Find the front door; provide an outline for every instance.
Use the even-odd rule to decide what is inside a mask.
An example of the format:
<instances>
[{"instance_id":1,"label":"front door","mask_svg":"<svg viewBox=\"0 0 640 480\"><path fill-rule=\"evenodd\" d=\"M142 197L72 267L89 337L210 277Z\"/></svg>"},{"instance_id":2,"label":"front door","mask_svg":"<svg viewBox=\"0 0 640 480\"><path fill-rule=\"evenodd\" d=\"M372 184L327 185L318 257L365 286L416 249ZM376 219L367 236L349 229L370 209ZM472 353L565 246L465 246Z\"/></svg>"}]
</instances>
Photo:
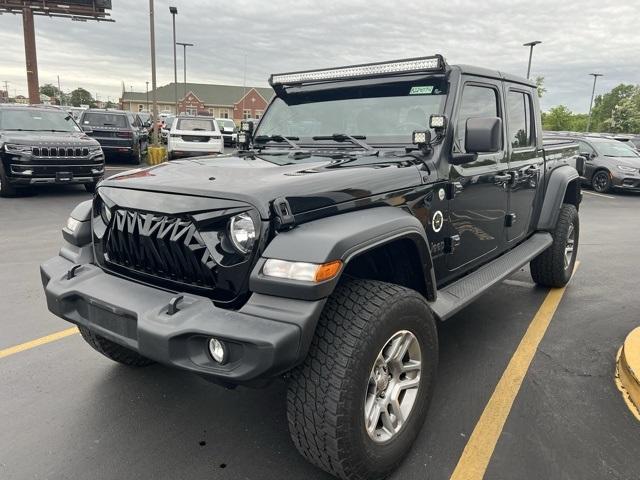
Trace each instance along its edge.
<instances>
[{"instance_id":1,"label":"front door","mask_svg":"<svg viewBox=\"0 0 640 480\"><path fill-rule=\"evenodd\" d=\"M457 269L468 269L475 263L481 263L500 253L504 245L504 229L507 206L507 184L508 180L506 156L504 149L496 153L480 154L474 162L458 166L450 165L450 177L453 187L449 190L456 191L449 203L449 218L451 227L447 233L452 239L453 251L447 255L446 264L451 276L455 278ZM476 117L503 117L500 81L467 79L464 83L458 111L454 134L454 153L464 153L466 119Z\"/></svg>"},{"instance_id":2,"label":"front door","mask_svg":"<svg viewBox=\"0 0 640 480\"><path fill-rule=\"evenodd\" d=\"M509 173L512 177L508 187L509 195L508 210L506 220L507 239L509 243L516 243L525 238L532 229L530 224L535 202L535 198L543 174L544 164L543 150L537 148L535 125L531 92L514 86L507 89L506 98L507 130L508 148L510 153L509 166Z\"/></svg>"}]
</instances>

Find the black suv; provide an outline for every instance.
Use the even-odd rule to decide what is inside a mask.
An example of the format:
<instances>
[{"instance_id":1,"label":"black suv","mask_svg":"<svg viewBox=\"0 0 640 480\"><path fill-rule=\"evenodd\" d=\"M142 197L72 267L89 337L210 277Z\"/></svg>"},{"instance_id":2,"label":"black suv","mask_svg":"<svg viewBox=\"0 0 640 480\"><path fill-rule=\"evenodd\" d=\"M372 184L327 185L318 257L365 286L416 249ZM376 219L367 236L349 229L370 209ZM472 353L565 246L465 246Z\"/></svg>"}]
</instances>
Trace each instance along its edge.
<instances>
[{"instance_id":1,"label":"black suv","mask_svg":"<svg viewBox=\"0 0 640 480\"><path fill-rule=\"evenodd\" d=\"M342 479L377 479L386 477L409 451L425 419L436 376L438 357L437 322L447 320L492 286L529 263L534 282L544 286L565 286L572 276L579 241L580 161L576 143L565 141L543 143L536 83L490 69L448 65L441 56L276 75L270 79L276 94L254 132L251 123L241 124L240 150L232 154L181 160L117 175L102 182L94 199L77 205L62 233L66 247L40 267L48 306L53 313L79 326L83 338L99 353L126 365L143 366L157 361L198 374L225 385L261 385L283 375L288 381L287 416L293 444L312 463Z\"/></svg>"},{"instance_id":2,"label":"black suv","mask_svg":"<svg viewBox=\"0 0 640 480\"><path fill-rule=\"evenodd\" d=\"M21 188L42 184L59 183L83 183L88 191L93 192L97 183L104 175L104 154L98 142L87 136L68 112L55 107L34 105L35 106L9 105L0 105L0 196L15 196Z\"/></svg>"},{"instance_id":3,"label":"black suv","mask_svg":"<svg viewBox=\"0 0 640 480\"><path fill-rule=\"evenodd\" d=\"M623 190L640 192L640 153L627 143L618 140L597 135L565 135L564 138L570 139L579 145L580 153L586 159L583 181L592 187L596 192L605 193L615 190Z\"/></svg>"},{"instance_id":4,"label":"black suv","mask_svg":"<svg viewBox=\"0 0 640 480\"><path fill-rule=\"evenodd\" d=\"M136 165L141 163L147 150L149 137L147 130L139 116L131 112L115 110L88 109L83 112L78 121L87 134L98 141L107 155L129 158Z\"/></svg>"}]
</instances>

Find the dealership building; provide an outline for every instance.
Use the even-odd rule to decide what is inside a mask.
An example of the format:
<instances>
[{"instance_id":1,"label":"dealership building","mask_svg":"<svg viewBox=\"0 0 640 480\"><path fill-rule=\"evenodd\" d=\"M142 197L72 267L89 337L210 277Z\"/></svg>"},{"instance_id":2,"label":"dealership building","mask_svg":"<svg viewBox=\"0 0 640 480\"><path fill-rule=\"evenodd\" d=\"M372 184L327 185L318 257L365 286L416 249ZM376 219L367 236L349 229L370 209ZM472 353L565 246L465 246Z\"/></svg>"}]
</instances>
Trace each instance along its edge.
<instances>
[{"instance_id":1,"label":"dealership building","mask_svg":"<svg viewBox=\"0 0 640 480\"><path fill-rule=\"evenodd\" d=\"M269 88L228 85L192 83L178 83L178 112L193 115L211 115L217 118L230 118L238 122L243 119L254 118L260 118L273 95L273 90ZM121 109L135 112L152 110L153 94L151 90L147 92L124 91L120 100ZM174 82L156 89L156 96L159 114L164 112L176 114Z\"/></svg>"}]
</instances>

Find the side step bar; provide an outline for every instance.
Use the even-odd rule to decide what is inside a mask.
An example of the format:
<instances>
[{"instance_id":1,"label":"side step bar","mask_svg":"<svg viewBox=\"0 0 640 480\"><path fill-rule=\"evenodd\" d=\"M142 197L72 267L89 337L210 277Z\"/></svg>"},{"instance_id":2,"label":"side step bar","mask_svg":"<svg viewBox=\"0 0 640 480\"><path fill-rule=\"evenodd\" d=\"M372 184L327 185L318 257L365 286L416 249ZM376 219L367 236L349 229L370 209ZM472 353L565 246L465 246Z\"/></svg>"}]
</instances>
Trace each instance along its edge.
<instances>
[{"instance_id":1,"label":"side step bar","mask_svg":"<svg viewBox=\"0 0 640 480\"><path fill-rule=\"evenodd\" d=\"M431 303L431 308L438 319L445 320L453 315L473 301L491 287L502 281L512 273L520 268L546 249L553 243L551 233L541 232L535 234L523 243L475 271L438 291L437 300Z\"/></svg>"}]
</instances>

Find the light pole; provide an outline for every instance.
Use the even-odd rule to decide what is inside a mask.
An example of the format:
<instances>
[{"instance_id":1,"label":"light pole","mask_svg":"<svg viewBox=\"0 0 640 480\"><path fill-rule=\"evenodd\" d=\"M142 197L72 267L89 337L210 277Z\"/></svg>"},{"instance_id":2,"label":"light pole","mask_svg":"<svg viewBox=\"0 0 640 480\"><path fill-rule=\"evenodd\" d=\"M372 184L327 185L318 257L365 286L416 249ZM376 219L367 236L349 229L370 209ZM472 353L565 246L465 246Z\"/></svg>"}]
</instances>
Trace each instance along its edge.
<instances>
[{"instance_id":1,"label":"light pole","mask_svg":"<svg viewBox=\"0 0 640 480\"><path fill-rule=\"evenodd\" d=\"M158 117L156 89L156 62L155 41L154 0L149 0L150 18L150 38L151 56L152 78L152 90L153 112L153 143L156 148L158 145L158 125L157 121Z\"/></svg>"},{"instance_id":2,"label":"light pole","mask_svg":"<svg viewBox=\"0 0 640 480\"><path fill-rule=\"evenodd\" d=\"M603 76L603 74L595 73L588 74L594 77L593 81L593 85L591 98L590 102L589 113L588 121L587 125L586 132L590 131L591 122L592 118L592 109L594 98L596 83L598 77Z\"/></svg>"},{"instance_id":3,"label":"light pole","mask_svg":"<svg viewBox=\"0 0 640 480\"><path fill-rule=\"evenodd\" d=\"M146 81L146 108L148 113L149 111L149 93L148 89L149 85L149 81Z\"/></svg>"},{"instance_id":4,"label":"light pole","mask_svg":"<svg viewBox=\"0 0 640 480\"><path fill-rule=\"evenodd\" d=\"M529 58L528 63L527 74L526 78L528 79L530 78L530 74L532 58L533 47L543 42L540 41L534 41L527 43L523 44L523 46L527 46L530 47Z\"/></svg>"},{"instance_id":5,"label":"light pole","mask_svg":"<svg viewBox=\"0 0 640 480\"><path fill-rule=\"evenodd\" d=\"M178 115L178 104L177 81L177 71L176 48L176 36L175 17L178 12L177 7L173 6L170 6L169 9L172 15L173 31L173 46L174 68L174 89L175 111L176 115Z\"/></svg>"},{"instance_id":6,"label":"light pole","mask_svg":"<svg viewBox=\"0 0 640 480\"><path fill-rule=\"evenodd\" d=\"M187 92L187 88L186 83L187 83L186 78L186 48L192 46L194 46L194 44L190 43L177 42L177 45L182 45L183 47L183 58L184 78L184 96L186 97Z\"/></svg>"}]
</instances>

